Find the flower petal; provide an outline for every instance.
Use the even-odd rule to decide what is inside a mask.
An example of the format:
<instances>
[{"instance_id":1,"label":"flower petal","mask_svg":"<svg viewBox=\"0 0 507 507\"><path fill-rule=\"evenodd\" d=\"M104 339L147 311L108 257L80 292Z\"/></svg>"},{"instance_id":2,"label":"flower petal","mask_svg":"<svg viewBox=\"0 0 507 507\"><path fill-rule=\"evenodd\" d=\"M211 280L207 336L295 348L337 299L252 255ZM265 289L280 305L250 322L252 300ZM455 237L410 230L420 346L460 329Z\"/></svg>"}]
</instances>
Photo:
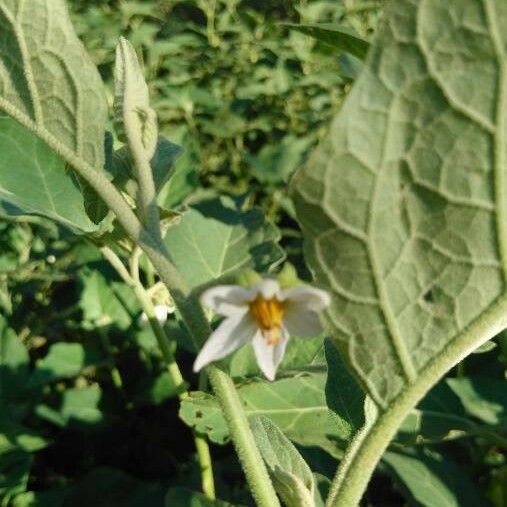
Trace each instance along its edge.
<instances>
[{"instance_id":1,"label":"flower petal","mask_svg":"<svg viewBox=\"0 0 507 507\"><path fill-rule=\"evenodd\" d=\"M331 301L330 295L326 291L312 287L303 286L301 287L297 287L284 290L281 293L281 300L286 301L290 304L300 305L300 308L302 308L316 312L320 311L329 305Z\"/></svg>"},{"instance_id":2,"label":"flower petal","mask_svg":"<svg viewBox=\"0 0 507 507\"><path fill-rule=\"evenodd\" d=\"M277 369L283 358L289 338L289 334L283 327L282 330L280 341L277 345L268 345L267 340L262 335L260 331L255 335L252 343L258 365L266 377L272 382L275 378Z\"/></svg>"},{"instance_id":3,"label":"flower petal","mask_svg":"<svg viewBox=\"0 0 507 507\"><path fill-rule=\"evenodd\" d=\"M318 314L301 307L304 305L297 304L288 305L283 322L291 336L302 337L314 337L319 335L323 329Z\"/></svg>"},{"instance_id":4,"label":"flower petal","mask_svg":"<svg viewBox=\"0 0 507 507\"><path fill-rule=\"evenodd\" d=\"M199 353L193 365L193 371L197 372L205 366L214 361L221 359L233 351L242 346L254 337L257 330L257 326L255 322L248 313L244 312L243 314L226 318L210 336Z\"/></svg>"},{"instance_id":5,"label":"flower petal","mask_svg":"<svg viewBox=\"0 0 507 507\"><path fill-rule=\"evenodd\" d=\"M248 302L255 298L255 294L253 291L234 285L219 285L206 290L201 295L200 300L202 305L222 315L227 316L235 315L239 312L245 311Z\"/></svg>"},{"instance_id":6,"label":"flower petal","mask_svg":"<svg viewBox=\"0 0 507 507\"><path fill-rule=\"evenodd\" d=\"M280 293L281 293L279 284L277 280L266 278L257 284L252 287L252 291L256 294L260 294L264 299L268 300L276 297L280 300Z\"/></svg>"}]
</instances>

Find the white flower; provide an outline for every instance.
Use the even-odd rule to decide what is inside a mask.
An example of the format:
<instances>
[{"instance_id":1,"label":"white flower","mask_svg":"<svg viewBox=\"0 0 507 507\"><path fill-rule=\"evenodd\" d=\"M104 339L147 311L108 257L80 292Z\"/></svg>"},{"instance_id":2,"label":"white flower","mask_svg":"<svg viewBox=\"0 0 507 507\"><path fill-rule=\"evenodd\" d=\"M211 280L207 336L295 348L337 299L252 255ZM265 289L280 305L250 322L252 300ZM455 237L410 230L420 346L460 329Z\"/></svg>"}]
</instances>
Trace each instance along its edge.
<instances>
[{"instance_id":1,"label":"white flower","mask_svg":"<svg viewBox=\"0 0 507 507\"><path fill-rule=\"evenodd\" d=\"M250 289L230 285L218 286L206 290L201 297L201 303L226 318L211 335L204 345L194 363L194 372L198 371L211 362L221 359L230 353L249 342L252 343L258 365L268 379L273 381L277 369L283 357L290 336L311 337L318 335L322 330L318 313L330 303L330 297L324 290L303 286L282 290L276 280L265 279Z\"/></svg>"},{"instance_id":2,"label":"white flower","mask_svg":"<svg viewBox=\"0 0 507 507\"><path fill-rule=\"evenodd\" d=\"M174 313L174 308L170 306L163 304L159 304L154 306L155 316L159 323L163 325L166 322L168 314ZM141 324L148 324L148 317L144 311L140 318Z\"/></svg>"}]
</instances>

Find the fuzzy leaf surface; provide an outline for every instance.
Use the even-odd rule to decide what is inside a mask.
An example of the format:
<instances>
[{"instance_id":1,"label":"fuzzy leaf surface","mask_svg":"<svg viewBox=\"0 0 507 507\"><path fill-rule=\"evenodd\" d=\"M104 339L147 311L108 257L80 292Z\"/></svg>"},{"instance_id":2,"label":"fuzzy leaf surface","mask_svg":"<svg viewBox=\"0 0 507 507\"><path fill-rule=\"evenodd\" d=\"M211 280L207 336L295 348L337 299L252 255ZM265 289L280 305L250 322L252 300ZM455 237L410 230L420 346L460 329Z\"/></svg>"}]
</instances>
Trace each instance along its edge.
<instances>
[{"instance_id":1,"label":"fuzzy leaf surface","mask_svg":"<svg viewBox=\"0 0 507 507\"><path fill-rule=\"evenodd\" d=\"M304 232L306 257L320 285L333 294L333 302L326 316L336 344L372 398L382 408L386 408L438 361L445 361L449 369L460 357L447 355L446 348L458 342L473 322L478 330L487 314L489 323L496 304L505 300L505 266L507 262L505 176L507 96L506 50L507 6L503 1L485 0L457 1L413 0L392 3L363 71L325 139L292 184L296 210ZM476 335L462 355L481 344L485 335Z\"/></svg>"}]
</instances>

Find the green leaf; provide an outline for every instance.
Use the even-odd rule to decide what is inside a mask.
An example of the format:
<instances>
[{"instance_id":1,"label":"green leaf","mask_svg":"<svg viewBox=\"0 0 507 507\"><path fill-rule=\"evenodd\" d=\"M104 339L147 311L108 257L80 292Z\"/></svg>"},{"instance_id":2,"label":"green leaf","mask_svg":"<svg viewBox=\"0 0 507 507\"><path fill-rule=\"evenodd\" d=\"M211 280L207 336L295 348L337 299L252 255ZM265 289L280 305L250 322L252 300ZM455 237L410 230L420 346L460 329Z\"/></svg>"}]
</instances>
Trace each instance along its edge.
<instances>
[{"instance_id":1,"label":"green leaf","mask_svg":"<svg viewBox=\"0 0 507 507\"><path fill-rule=\"evenodd\" d=\"M0 200L6 202L15 207L9 214L15 215L24 214L37 214L53 219L79 233L90 232L97 229L87 215L79 186L75 178L67 172L65 162L43 142L28 130L12 119L4 116L0 116L0 151L2 155L0 166Z\"/></svg>"},{"instance_id":2,"label":"green leaf","mask_svg":"<svg viewBox=\"0 0 507 507\"><path fill-rule=\"evenodd\" d=\"M471 376L469 377L447 379L448 384L452 390L460 400L464 407L467 414L476 418L487 424L494 425L504 425L507 421L507 381L498 379L478 376Z\"/></svg>"},{"instance_id":3,"label":"green leaf","mask_svg":"<svg viewBox=\"0 0 507 507\"><path fill-rule=\"evenodd\" d=\"M507 221L502 182L506 166L503 162L505 109L495 106L504 94L505 82L499 88L498 52L505 53L498 36L507 29L500 11L501 2L487 2L487 8L477 0L470 3L465 24L460 1L441 2L406 2L388 9L385 26L380 32L363 71L326 138L305 167L293 180L293 193L297 214L304 232L306 257L319 283L333 294L333 303L327 314L329 327L341 351L375 402L384 409L420 378L426 378L427 388L466 353L479 346L498 331L506 289L507 239L502 227ZM465 54L468 63L461 73L452 71ZM454 15L462 21L451 24ZM430 376L431 367L440 372ZM452 344L452 354L446 349Z\"/></svg>"},{"instance_id":4,"label":"green leaf","mask_svg":"<svg viewBox=\"0 0 507 507\"><path fill-rule=\"evenodd\" d=\"M259 210L239 212L234 209L231 202L223 198L205 201L195 205L184 214L180 222L169 229L164 239L173 261L188 283L193 289L231 277L240 270L251 268L264 272L283 259L283 253L277 242L280 236L278 230L264 218Z\"/></svg>"},{"instance_id":5,"label":"green leaf","mask_svg":"<svg viewBox=\"0 0 507 507\"><path fill-rule=\"evenodd\" d=\"M403 490L413 505L429 507L478 507L486 505L485 501L471 479L466 477L463 470L452 462L435 453L424 450L410 453L387 452L384 456L383 460L394 473L401 484Z\"/></svg>"},{"instance_id":6,"label":"green leaf","mask_svg":"<svg viewBox=\"0 0 507 507\"><path fill-rule=\"evenodd\" d=\"M10 0L0 0L0 25L3 36L0 42L0 108L26 125L38 135L53 145L61 144L76 156L98 170L102 170L104 163L104 138L107 110L104 87L98 72L76 37L63 0L31 0L29 4Z\"/></svg>"},{"instance_id":7,"label":"green leaf","mask_svg":"<svg viewBox=\"0 0 507 507\"><path fill-rule=\"evenodd\" d=\"M286 505L293 507L314 507L313 501L315 486L314 479L311 471L307 464L294 446L272 421L268 418L263 416L255 416L250 418L250 424L257 445L266 464L273 481L276 490Z\"/></svg>"},{"instance_id":8,"label":"green leaf","mask_svg":"<svg viewBox=\"0 0 507 507\"><path fill-rule=\"evenodd\" d=\"M364 59L370 46L369 43L352 30L338 24L329 23L311 24L295 24L287 23L286 25L293 29L310 36L338 50L347 52L355 56L360 59Z\"/></svg>"},{"instance_id":9,"label":"green leaf","mask_svg":"<svg viewBox=\"0 0 507 507\"><path fill-rule=\"evenodd\" d=\"M237 387L248 416L262 415L267 416L279 427L288 438L297 444L310 447L316 445L336 457L340 457L343 443L349 436L349 430L327 406L325 396L326 374L302 374L296 377L269 382L259 381ZM212 441L222 444L228 440L228 429L217 402L214 397L200 393L193 393L190 398L181 401L180 416L186 424L194 428L199 432L207 434Z\"/></svg>"}]
</instances>

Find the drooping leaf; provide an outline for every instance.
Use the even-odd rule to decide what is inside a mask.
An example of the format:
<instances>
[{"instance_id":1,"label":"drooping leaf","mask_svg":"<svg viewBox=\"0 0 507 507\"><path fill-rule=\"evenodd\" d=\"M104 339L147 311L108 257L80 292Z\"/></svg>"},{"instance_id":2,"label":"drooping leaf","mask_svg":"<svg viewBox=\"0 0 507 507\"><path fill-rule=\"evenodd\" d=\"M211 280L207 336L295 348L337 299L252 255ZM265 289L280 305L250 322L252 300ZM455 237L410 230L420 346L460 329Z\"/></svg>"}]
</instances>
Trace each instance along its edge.
<instances>
[{"instance_id":1,"label":"drooping leaf","mask_svg":"<svg viewBox=\"0 0 507 507\"><path fill-rule=\"evenodd\" d=\"M252 268L263 272L283 259L283 253L277 242L280 236L278 230L264 218L259 209L241 213L234 209L231 203L224 199L214 199L197 204L184 214L179 224L170 228L164 239L173 261L191 287L196 288L232 276L242 269Z\"/></svg>"},{"instance_id":2,"label":"drooping leaf","mask_svg":"<svg viewBox=\"0 0 507 507\"><path fill-rule=\"evenodd\" d=\"M270 419L264 416L252 416L249 421L257 445L266 464L276 490L286 505L297 507L314 507L314 495L315 485L313 476L309 467L295 447Z\"/></svg>"},{"instance_id":3,"label":"drooping leaf","mask_svg":"<svg viewBox=\"0 0 507 507\"><path fill-rule=\"evenodd\" d=\"M54 149L58 147L65 151L67 162L74 157L101 172L104 165L104 138L107 109L104 88L99 73L87 55L75 34L63 0L33 0L29 3L1 0L0 5L0 29L3 35L0 44L0 108ZM38 149L35 153L35 160L40 167L48 162L47 150ZM85 219L73 210L71 218L81 224ZM37 208L37 212L51 216L56 211L50 206L46 211ZM61 188L51 187L48 195L61 193ZM28 134L26 147L36 147ZM51 168L44 168L48 175L56 169L54 161ZM13 170L7 165L2 165L1 172ZM58 207L73 209L69 202ZM75 210L79 210L81 199L78 199ZM20 172L16 177L23 178L27 175ZM31 170L37 174L37 165ZM62 181L66 181L62 170Z\"/></svg>"},{"instance_id":4,"label":"drooping leaf","mask_svg":"<svg viewBox=\"0 0 507 507\"><path fill-rule=\"evenodd\" d=\"M385 454L383 460L394 473L404 492L413 505L428 507L479 507L487 505L485 501L471 479L467 477L463 470L459 466L436 453L429 452L423 449L416 452L407 453L395 452L390 451Z\"/></svg>"},{"instance_id":5,"label":"drooping leaf","mask_svg":"<svg viewBox=\"0 0 507 507\"><path fill-rule=\"evenodd\" d=\"M0 116L0 151L2 155L0 163L0 199L13 207L9 215L32 214L42 215L57 221L75 231L80 233L93 231L96 227L87 216L82 195L76 179L67 172L65 162L34 134L9 117ZM10 211L4 207L4 211Z\"/></svg>"},{"instance_id":6,"label":"drooping leaf","mask_svg":"<svg viewBox=\"0 0 507 507\"><path fill-rule=\"evenodd\" d=\"M401 393L424 377L427 389L467 351L473 350L500 329L505 291L506 239L503 225L507 220L501 183L506 167L501 161L505 143L502 126L507 113L497 105L505 86L498 62L505 52L502 37L507 28L502 1L468 2L466 10L458 0L444 3L434 1L393 3L363 71L332 126L329 135L294 180L293 191L297 213L304 231L306 256L319 284L333 293L333 304L327 313L329 328L345 358L380 408L389 406ZM438 373L423 375L439 361ZM455 70L464 56L468 64ZM445 350L452 344L452 354Z\"/></svg>"},{"instance_id":7,"label":"drooping leaf","mask_svg":"<svg viewBox=\"0 0 507 507\"><path fill-rule=\"evenodd\" d=\"M311 36L320 41L340 51L345 51L361 59L365 58L369 48L370 44L351 29L338 24L330 23L308 24L292 24L286 24L291 28L307 35Z\"/></svg>"}]
</instances>

